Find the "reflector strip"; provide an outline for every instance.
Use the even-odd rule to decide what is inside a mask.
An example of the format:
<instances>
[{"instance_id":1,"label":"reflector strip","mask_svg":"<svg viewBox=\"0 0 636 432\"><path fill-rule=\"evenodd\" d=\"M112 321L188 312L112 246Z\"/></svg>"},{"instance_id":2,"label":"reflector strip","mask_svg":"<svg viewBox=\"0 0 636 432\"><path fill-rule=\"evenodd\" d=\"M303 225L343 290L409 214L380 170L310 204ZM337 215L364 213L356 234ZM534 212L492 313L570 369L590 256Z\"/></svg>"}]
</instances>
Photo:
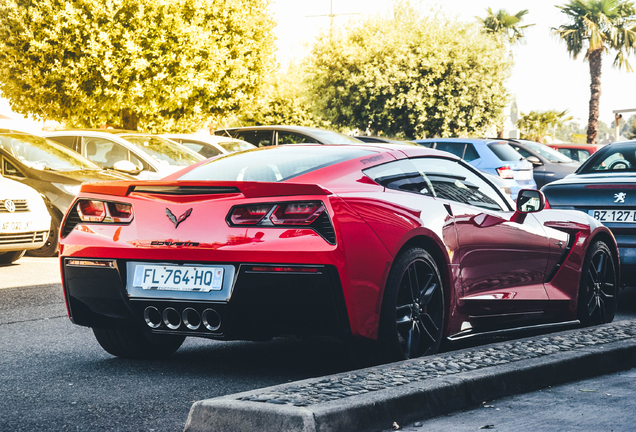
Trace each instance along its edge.
<instances>
[{"instance_id":1,"label":"reflector strip","mask_svg":"<svg viewBox=\"0 0 636 432\"><path fill-rule=\"evenodd\" d=\"M319 273L320 268L314 267L293 267L271 266L252 266L251 271L256 272L260 272L279 273L277 272L286 273Z\"/></svg>"},{"instance_id":2,"label":"reflector strip","mask_svg":"<svg viewBox=\"0 0 636 432\"><path fill-rule=\"evenodd\" d=\"M636 189L636 184L589 184L584 186L587 189Z\"/></svg>"},{"instance_id":3,"label":"reflector strip","mask_svg":"<svg viewBox=\"0 0 636 432\"><path fill-rule=\"evenodd\" d=\"M79 266L104 267L110 267L110 268L114 267L114 262L112 261L103 261L83 260L68 260L66 265Z\"/></svg>"}]
</instances>

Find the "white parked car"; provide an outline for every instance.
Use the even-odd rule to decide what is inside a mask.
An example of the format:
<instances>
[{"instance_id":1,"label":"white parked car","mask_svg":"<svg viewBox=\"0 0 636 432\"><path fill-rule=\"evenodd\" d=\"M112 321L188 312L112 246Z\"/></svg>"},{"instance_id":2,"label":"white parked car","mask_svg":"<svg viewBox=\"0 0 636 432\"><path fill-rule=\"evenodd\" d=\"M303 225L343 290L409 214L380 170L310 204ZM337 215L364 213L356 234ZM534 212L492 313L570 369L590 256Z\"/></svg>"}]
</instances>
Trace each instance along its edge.
<instances>
[{"instance_id":1,"label":"white parked car","mask_svg":"<svg viewBox=\"0 0 636 432\"><path fill-rule=\"evenodd\" d=\"M51 218L43 199L35 189L12 180L0 176L0 264L8 264L17 260L23 256L27 250L38 249L44 245L49 234Z\"/></svg>"},{"instance_id":2,"label":"white parked car","mask_svg":"<svg viewBox=\"0 0 636 432\"><path fill-rule=\"evenodd\" d=\"M223 136L200 134L177 134L167 133L159 136L169 139L182 145L198 153L206 158L214 157L223 154L252 149L256 148L256 146L243 140L231 138Z\"/></svg>"},{"instance_id":3,"label":"white parked car","mask_svg":"<svg viewBox=\"0 0 636 432\"><path fill-rule=\"evenodd\" d=\"M75 151L105 169L114 169L132 175L141 180L155 180L160 179L194 163L206 159L199 154L160 136L121 130L103 130L71 130L43 133L44 137L55 141Z\"/></svg>"}]
</instances>

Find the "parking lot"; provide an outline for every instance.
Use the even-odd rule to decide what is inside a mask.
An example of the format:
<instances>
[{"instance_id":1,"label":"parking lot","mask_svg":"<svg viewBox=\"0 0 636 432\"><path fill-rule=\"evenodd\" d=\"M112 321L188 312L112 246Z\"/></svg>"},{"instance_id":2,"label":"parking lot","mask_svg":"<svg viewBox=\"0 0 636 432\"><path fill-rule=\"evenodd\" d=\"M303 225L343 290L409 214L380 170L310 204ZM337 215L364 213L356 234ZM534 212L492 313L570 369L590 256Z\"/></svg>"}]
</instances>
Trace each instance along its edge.
<instances>
[{"instance_id":1,"label":"parking lot","mask_svg":"<svg viewBox=\"0 0 636 432\"><path fill-rule=\"evenodd\" d=\"M67 318L59 280L57 259L24 257L15 264L0 268L0 348L4 354L0 358L0 384L3 394L0 404L0 422L3 430L22 431L39 430L124 430L173 431L182 429L193 401L349 370L356 367L340 344L318 340L297 340L293 338L279 338L269 342L218 342L190 337L176 354L164 361L146 361L117 359L104 352L95 341L90 329L73 325ZM623 295L617 320L636 318L635 289L628 289Z\"/></svg>"}]
</instances>

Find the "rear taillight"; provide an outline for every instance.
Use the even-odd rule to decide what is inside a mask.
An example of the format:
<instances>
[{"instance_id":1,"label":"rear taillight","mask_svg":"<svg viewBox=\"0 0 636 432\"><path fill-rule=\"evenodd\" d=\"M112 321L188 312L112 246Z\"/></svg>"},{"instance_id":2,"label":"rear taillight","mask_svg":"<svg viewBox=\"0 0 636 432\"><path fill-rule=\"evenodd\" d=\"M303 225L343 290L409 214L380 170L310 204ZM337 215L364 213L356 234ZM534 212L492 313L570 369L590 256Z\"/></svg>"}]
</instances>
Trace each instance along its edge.
<instances>
[{"instance_id":1,"label":"rear taillight","mask_svg":"<svg viewBox=\"0 0 636 432\"><path fill-rule=\"evenodd\" d=\"M100 222L104 220L106 213L104 202L100 201L88 200L80 200L77 205L77 208L80 219L85 222Z\"/></svg>"},{"instance_id":2,"label":"rear taillight","mask_svg":"<svg viewBox=\"0 0 636 432\"><path fill-rule=\"evenodd\" d=\"M131 222L133 214L132 205L128 204L109 202L107 205L108 212L113 220L113 222L124 223Z\"/></svg>"},{"instance_id":3,"label":"rear taillight","mask_svg":"<svg viewBox=\"0 0 636 432\"><path fill-rule=\"evenodd\" d=\"M269 213L273 206L272 204L266 204L262 205L252 205L235 207L231 213L230 219L233 224L240 225L254 225L259 223Z\"/></svg>"},{"instance_id":4,"label":"rear taillight","mask_svg":"<svg viewBox=\"0 0 636 432\"><path fill-rule=\"evenodd\" d=\"M95 200L79 199L76 206L79 218L82 222L124 223L128 223L132 221L133 217L133 210L132 205L124 203L111 202Z\"/></svg>"},{"instance_id":5,"label":"rear taillight","mask_svg":"<svg viewBox=\"0 0 636 432\"><path fill-rule=\"evenodd\" d=\"M227 223L231 226L252 226L276 228L290 227L295 228L309 228L316 232L331 244L336 244L335 230L324 204L320 201L300 201L296 202L286 202L240 205L232 208L226 218Z\"/></svg>"},{"instance_id":6,"label":"rear taillight","mask_svg":"<svg viewBox=\"0 0 636 432\"><path fill-rule=\"evenodd\" d=\"M496 170L498 174L501 179L512 179L514 178L512 169L508 166L504 166L497 169Z\"/></svg>"},{"instance_id":7,"label":"rear taillight","mask_svg":"<svg viewBox=\"0 0 636 432\"><path fill-rule=\"evenodd\" d=\"M280 204L273 213L270 218L274 225L309 225L317 219L324 210L324 206L319 202L310 202L308 203L292 203Z\"/></svg>"}]
</instances>

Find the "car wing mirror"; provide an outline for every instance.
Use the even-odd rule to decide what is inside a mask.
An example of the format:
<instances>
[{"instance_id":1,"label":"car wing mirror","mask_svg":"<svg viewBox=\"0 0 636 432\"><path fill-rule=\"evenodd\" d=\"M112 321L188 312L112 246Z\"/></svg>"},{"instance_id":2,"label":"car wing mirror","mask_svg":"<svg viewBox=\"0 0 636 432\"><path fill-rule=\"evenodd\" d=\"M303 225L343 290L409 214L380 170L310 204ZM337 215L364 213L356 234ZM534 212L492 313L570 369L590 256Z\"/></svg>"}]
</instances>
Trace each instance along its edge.
<instances>
[{"instance_id":1,"label":"car wing mirror","mask_svg":"<svg viewBox=\"0 0 636 432\"><path fill-rule=\"evenodd\" d=\"M516 204L516 212L512 215L511 221L516 222L523 223L526 214L538 212L544 209L546 205L545 195L541 191L532 189L522 189L518 194Z\"/></svg>"},{"instance_id":2,"label":"car wing mirror","mask_svg":"<svg viewBox=\"0 0 636 432\"><path fill-rule=\"evenodd\" d=\"M136 165L131 162L127 160L121 160L114 163L113 168L114 170L122 172L129 174L137 174L141 171Z\"/></svg>"},{"instance_id":3,"label":"car wing mirror","mask_svg":"<svg viewBox=\"0 0 636 432\"><path fill-rule=\"evenodd\" d=\"M525 159L530 162L534 165L538 166L543 165L543 164L539 158L535 156L529 156Z\"/></svg>"}]
</instances>

